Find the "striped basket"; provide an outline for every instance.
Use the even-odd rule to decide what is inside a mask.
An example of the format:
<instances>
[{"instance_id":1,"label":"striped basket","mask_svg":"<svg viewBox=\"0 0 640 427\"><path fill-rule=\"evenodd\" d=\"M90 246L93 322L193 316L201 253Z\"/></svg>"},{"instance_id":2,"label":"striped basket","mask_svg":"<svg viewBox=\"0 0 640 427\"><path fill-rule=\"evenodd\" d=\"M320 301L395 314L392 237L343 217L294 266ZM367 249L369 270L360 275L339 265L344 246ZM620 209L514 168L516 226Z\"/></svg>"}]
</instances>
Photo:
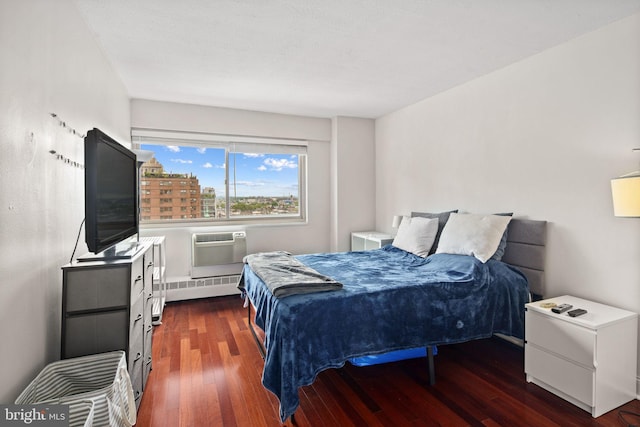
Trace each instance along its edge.
<instances>
[{"instance_id":1,"label":"striped basket","mask_svg":"<svg viewBox=\"0 0 640 427\"><path fill-rule=\"evenodd\" d=\"M70 427L102 426L121 427L132 427L136 422L136 407L124 351L116 351L62 360L47 365L20 395L14 403L19 404L69 404Z\"/></svg>"}]
</instances>

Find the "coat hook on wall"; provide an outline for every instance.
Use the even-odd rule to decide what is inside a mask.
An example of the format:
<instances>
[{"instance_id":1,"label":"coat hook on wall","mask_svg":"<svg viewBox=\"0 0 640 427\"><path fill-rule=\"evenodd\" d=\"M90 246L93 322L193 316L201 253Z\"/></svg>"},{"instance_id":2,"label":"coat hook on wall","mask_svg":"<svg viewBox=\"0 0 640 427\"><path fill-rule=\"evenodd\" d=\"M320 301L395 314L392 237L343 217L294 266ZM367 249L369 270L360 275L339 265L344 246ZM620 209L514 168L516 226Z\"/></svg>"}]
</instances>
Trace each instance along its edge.
<instances>
[{"instance_id":1,"label":"coat hook on wall","mask_svg":"<svg viewBox=\"0 0 640 427\"><path fill-rule=\"evenodd\" d=\"M65 129L74 135L80 137L78 138L84 139L85 135L77 131L73 128L69 126L66 122L60 119L56 113L50 113L51 117L57 120L59 126L63 127Z\"/></svg>"},{"instance_id":2,"label":"coat hook on wall","mask_svg":"<svg viewBox=\"0 0 640 427\"><path fill-rule=\"evenodd\" d=\"M52 149L53 150L49 150L49 153L55 156L57 160L60 160L69 165L80 169L84 169L84 165L82 163L71 160L73 159L68 158Z\"/></svg>"}]
</instances>

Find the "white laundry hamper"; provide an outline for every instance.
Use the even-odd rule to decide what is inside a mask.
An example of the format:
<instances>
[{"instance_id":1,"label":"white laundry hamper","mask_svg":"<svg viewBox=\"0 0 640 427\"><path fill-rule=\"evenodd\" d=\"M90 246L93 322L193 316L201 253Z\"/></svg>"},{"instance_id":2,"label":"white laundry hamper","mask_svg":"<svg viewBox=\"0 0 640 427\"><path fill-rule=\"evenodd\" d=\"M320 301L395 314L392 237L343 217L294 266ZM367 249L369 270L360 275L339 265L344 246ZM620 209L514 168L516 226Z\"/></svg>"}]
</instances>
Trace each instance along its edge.
<instances>
[{"instance_id":1,"label":"white laundry hamper","mask_svg":"<svg viewBox=\"0 0 640 427\"><path fill-rule=\"evenodd\" d=\"M110 352L56 361L46 366L17 398L14 404L69 404L70 427L107 427L132 427L136 422L136 407L131 383L127 368L125 355L123 351Z\"/></svg>"}]
</instances>

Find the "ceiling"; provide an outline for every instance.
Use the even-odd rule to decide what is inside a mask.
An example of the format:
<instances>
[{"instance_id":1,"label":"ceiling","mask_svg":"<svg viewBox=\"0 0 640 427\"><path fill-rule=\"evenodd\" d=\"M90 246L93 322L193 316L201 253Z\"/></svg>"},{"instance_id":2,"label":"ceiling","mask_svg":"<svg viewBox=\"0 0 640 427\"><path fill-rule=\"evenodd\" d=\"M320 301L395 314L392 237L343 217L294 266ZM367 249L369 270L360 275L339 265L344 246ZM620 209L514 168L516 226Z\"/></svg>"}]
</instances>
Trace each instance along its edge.
<instances>
[{"instance_id":1,"label":"ceiling","mask_svg":"<svg viewBox=\"0 0 640 427\"><path fill-rule=\"evenodd\" d=\"M376 118L496 70L640 11L640 0L232 0L73 0L132 97L319 117L346 116Z\"/></svg>"}]
</instances>

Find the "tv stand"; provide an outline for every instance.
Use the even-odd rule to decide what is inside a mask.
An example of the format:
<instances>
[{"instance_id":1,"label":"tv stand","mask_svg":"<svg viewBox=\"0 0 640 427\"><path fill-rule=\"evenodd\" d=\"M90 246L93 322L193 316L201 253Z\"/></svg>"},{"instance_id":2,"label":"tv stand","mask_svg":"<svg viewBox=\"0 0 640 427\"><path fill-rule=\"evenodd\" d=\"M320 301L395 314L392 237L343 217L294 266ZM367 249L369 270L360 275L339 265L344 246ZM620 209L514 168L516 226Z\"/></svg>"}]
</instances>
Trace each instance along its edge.
<instances>
[{"instance_id":1,"label":"tv stand","mask_svg":"<svg viewBox=\"0 0 640 427\"><path fill-rule=\"evenodd\" d=\"M96 254L91 253L87 253L77 258L77 262L111 261L118 260L126 260L132 258L145 246L136 241L124 241L126 242L121 242L103 251Z\"/></svg>"}]
</instances>

